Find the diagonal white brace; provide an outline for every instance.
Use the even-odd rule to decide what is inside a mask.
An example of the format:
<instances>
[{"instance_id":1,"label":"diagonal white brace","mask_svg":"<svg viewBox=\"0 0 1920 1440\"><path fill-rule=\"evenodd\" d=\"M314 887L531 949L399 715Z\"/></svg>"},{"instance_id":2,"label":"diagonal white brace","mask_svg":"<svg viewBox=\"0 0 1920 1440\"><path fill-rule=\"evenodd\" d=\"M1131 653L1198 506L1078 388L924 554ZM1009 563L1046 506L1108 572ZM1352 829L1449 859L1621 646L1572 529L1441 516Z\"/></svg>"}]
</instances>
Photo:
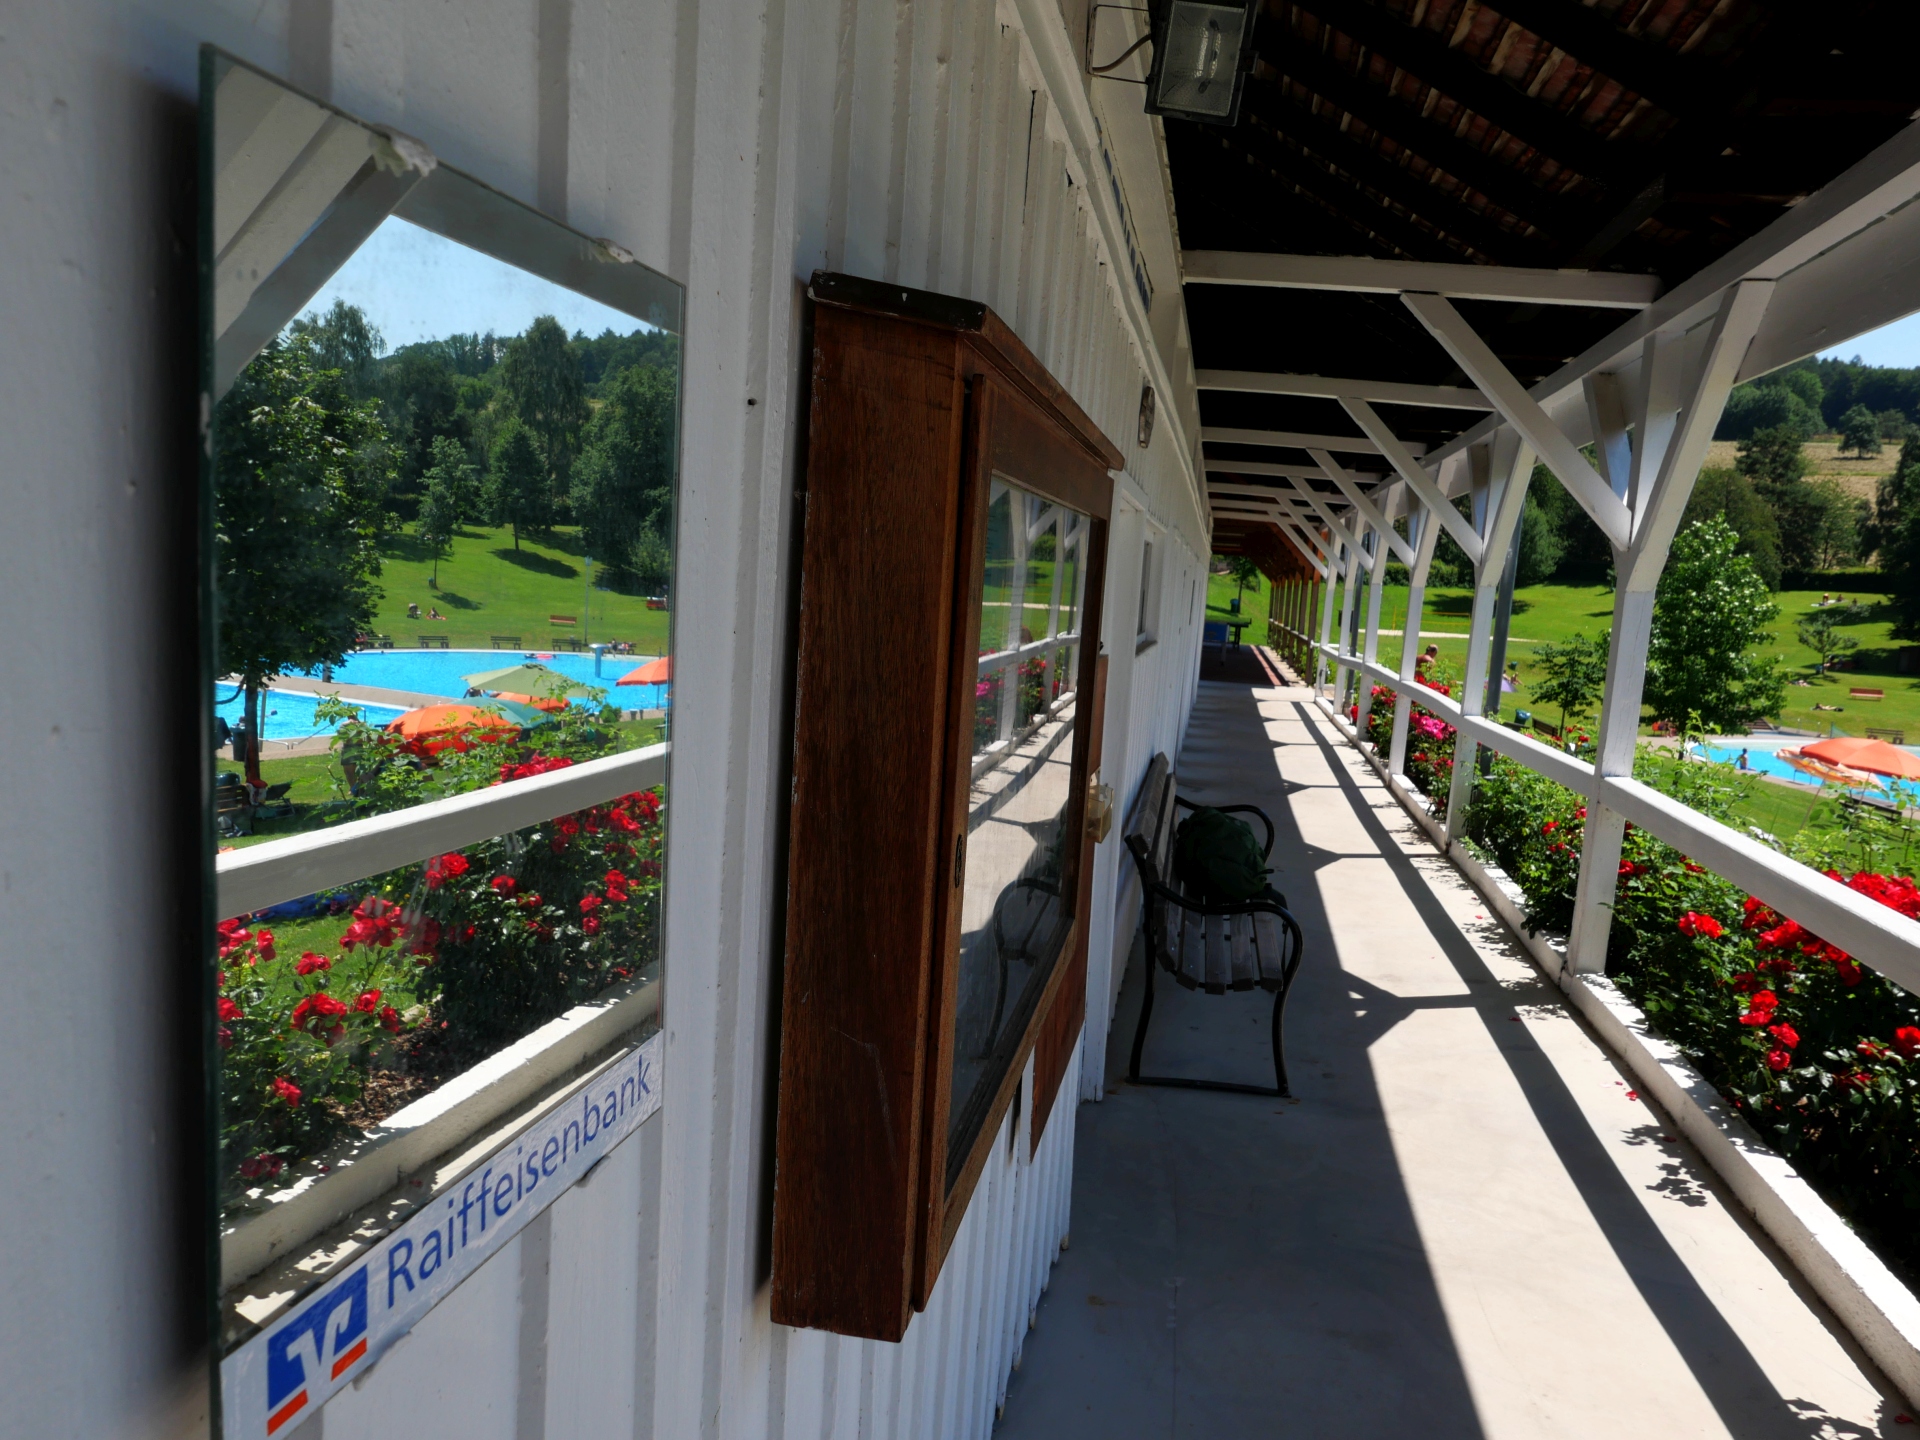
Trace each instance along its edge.
<instances>
[{"instance_id":1,"label":"diagonal white brace","mask_svg":"<svg viewBox=\"0 0 1920 1440\"><path fill-rule=\"evenodd\" d=\"M1300 498L1305 500L1331 530L1335 537L1359 554L1362 563L1371 574L1375 558L1360 546L1357 535L1340 520L1313 489L1292 478L1288 483Z\"/></svg>"},{"instance_id":2,"label":"diagonal white brace","mask_svg":"<svg viewBox=\"0 0 1920 1440\"><path fill-rule=\"evenodd\" d=\"M1630 544L1632 523L1627 505L1600 476L1524 386L1484 342L1447 299L1439 295L1407 293L1401 299L1540 457L1619 550Z\"/></svg>"},{"instance_id":3,"label":"diagonal white brace","mask_svg":"<svg viewBox=\"0 0 1920 1440\"><path fill-rule=\"evenodd\" d=\"M1353 418L1380 447L1382 453L1406 482L1413 493L1437 518L1475 565L1479 564L1483 549L1481 538L1469 521L1456 510L1434 481L1365 400L1344 396L1340 402Z\"/></svg>"},{"instance_id":4,"label":"diagonal white brace","mask_svg":"<svg viewBox=\"0 0 1920 1440\"><path fill-rule=\"evenodd\" d=\"M1325 450L1310 447L1308 452L1326 475L1354 506L1360 514L1383 538L1388 546L1409 566L1415 562L1415 548L1393 528L1367 497L1353 477Z\"/></svg>"}]
</instances>

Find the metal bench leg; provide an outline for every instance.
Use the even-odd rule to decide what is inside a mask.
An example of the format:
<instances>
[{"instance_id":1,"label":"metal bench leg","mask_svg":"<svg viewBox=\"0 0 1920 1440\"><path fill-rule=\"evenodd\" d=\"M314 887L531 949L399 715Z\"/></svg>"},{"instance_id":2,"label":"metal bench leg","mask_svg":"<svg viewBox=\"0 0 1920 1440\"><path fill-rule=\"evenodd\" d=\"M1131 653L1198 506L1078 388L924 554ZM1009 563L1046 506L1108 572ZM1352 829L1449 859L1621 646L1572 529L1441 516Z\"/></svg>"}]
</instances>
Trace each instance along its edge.
<instances>
[{"instance_id":1,"label":"metal bench leg","mask_svg":"<svg viewBox=\"0 0 1920 1440\"><path fill-rule=\"evenodd\" d=\"M1284 986L1276 992L1271 1021L1271 1038L1278 1097L1291 1098L1284 1056L1282 1019L1288 988Z\"/></svg>"},{"instance_id":2,"label":"metal bench leg","mask_svg":"<svg viewBox=\"0 0 1920 1440\"><path fill-rule=\"evenodd\" d=\"M1140 1068L1145 1037L1147 1032L1154 1001L1154 975L1155 963L1150 944L1144 959L1145 992L1131 1052L1128 1076L1130 1082L1141 1083Z\"/></svg>"}]
</instances>

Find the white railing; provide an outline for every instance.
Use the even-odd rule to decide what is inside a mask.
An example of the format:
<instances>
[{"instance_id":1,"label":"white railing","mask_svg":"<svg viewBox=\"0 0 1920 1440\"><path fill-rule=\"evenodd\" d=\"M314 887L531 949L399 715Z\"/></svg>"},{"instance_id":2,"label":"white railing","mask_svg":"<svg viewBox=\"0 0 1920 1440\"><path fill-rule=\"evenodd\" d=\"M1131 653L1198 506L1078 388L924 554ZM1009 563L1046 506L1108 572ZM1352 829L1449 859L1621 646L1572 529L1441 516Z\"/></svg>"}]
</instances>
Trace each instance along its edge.
<instances>
[{"instance_id":1,"label":"white railing","mask_svg":"<svg viewBox=\"0 0 1920 1440\"><path fill-rule=\"evenodd\" d=\"M669 745L662 743L393 812L218 855L216 864L218 909L221 916L243 916L277 903L378 874L666 782Z\"/></svg>"},{"instance_id":2,"label":"white railing","mask_svg":"<svg viewBox=\"0 0 1920 1440\"><path fill-rule=\"evenodd\" d=\"M1315 647L1337 668L1355 671L1397 691L1407 688L1413 703L1453 724L1475 743L1497 750L1587 800L1599 800L1637 826L1796 921L1902 987L1920 994L1920 923L1633 779L1598 775L1591 765L1481 716L1464 714L1457 701L1419 685L1408 686L1389 670L1327 645ZM1455 839L1442 820L1442 833L1450 845ZM1411 781L1398 777L1412 791Z\"/></svg>"}]
</instances>

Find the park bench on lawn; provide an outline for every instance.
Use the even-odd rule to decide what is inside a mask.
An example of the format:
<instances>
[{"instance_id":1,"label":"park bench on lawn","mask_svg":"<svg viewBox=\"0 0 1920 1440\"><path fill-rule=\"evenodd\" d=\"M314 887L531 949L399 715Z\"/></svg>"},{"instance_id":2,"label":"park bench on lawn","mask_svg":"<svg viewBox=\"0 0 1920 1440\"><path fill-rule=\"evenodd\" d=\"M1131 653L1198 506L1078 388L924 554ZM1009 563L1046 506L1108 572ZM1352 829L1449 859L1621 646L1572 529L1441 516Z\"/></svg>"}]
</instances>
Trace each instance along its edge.
<instances>
[{"instance_id":1,"label":"park bench on lawn","mask_svg":"<svg viewBox=\"0 0 1920 1440\"><path fill-rule=\"evenodd\" d=\"M442 635L423 635L418 636L419 648L425 649L436 648L445 650L449 648L448 636Z\"/></svg>"},{"instance_id":2,"label":"park bench on lawn","mask_svg":"<svg viewBox=\"0 0 1920 1440\"><path fill-rule=\"evenodd\" d=\"M491 640L492 649L521 649L521 637L516 635L492 635Z\"/></svg>"},{"instance_id":3,"label":"park bench on lawn","mask_svg":"<svg viewBox=\"0 0 1920 1440\"><path fill-rule=\"evenodd\" d=\"M550 636L550 648L557 650L565 650L577 653L583 649L583 643L578 636Z\"/></svg>"},{"instance_id":4,"label":"park bench on lawn","mask_svg":"<svg viewBox=\"0 0 1920 1440\"><path fill-rule=\"evenodd\" d=\"M1277 891L1239 902L1210 903L1185 893L1172 868L1177 810L1202 808L1178 796L1171 763L1163 753L1153 759L1128 819L1123 837L1140 876L1145 898L1145 990L1130 1057L1129 1083L1288 1096L1282 1029L1284 1005L1302 954L1302 933ZM1274 994L1270 1036L1277 1084L1271 1088L1222 1081L1141 1075L1141 1057L1153 1007L1155 970L1163 966L1182 987L1217 994L1260 987ZM1255 806L1212 807L1225 812L1257 815L1266 830L1265 855L1271 854L1275 833L1271 820Z\"/></svg>"},{"instance_id":5,"label":"park bench on lawn","mask_svg":"<svg viewBox=\"0 0 1920 1440\"><path fill-rule=\"evenodd\" d=\"M575 627L578 623L578 618L574 616L554 614L550 614L549 619L550 626L561 627Z\"/></svg>"},{"instance_id":6,"label":"park bench on lawn","mask_svg":"<svg viewBox=\"0 0 1920 1440\"><path fill-rule=\"evenodd\" d=\"M1897 746L1906 744L1904 730L1868 726L1865 731L1867 738L1886 742Z\"/></svg>"},{"instance_id":7,"label":"park bench on lawn","mask_svg":"<svg viewBox=\"0 0 1920 1440\"><path fill-rule=\"evenodd\" d=\"M1849 693L1850 698L1857 700L1872 700L1876 701L1884 699L1884 690L1880 688L1850 687Z\"/></svg>"}]
</instances>

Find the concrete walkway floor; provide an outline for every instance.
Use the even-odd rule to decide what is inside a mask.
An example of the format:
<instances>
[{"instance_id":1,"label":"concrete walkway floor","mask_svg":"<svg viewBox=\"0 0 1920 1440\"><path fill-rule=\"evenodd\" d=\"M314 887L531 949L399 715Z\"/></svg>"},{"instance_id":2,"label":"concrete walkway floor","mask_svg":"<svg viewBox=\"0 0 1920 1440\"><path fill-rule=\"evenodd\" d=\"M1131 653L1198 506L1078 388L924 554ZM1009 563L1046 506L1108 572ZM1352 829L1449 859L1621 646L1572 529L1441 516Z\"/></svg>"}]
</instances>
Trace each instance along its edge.
<instances>
[{"instance_id":1,"label":"concrete walkway floor","mask_svg":"<svg viewBox=\"0 0 1920 1440\"><path fill-rule=\"evenodd\" d=\"M1527 961L1507 933L1300 691L1203 683L1178 773L1190 798L1259 804L1276 820L1278 879L1308 939L1286 1026L1294 1101L1127 1086L1123 1077L1139 999L1139 947L1108 1047L1108 1098L1080 1110L1071 1244L1056 1269L996 1434L1006 1440L1157 1437L1737 1437L1741 1440L1913 1435L1892 1392L1770 1245L1725 1199L1714 1178ZM1265 996L1198 994L1158 985L1146 1069L1259 1082L1268 1063Z\"/></svg>"}]
</instances>

